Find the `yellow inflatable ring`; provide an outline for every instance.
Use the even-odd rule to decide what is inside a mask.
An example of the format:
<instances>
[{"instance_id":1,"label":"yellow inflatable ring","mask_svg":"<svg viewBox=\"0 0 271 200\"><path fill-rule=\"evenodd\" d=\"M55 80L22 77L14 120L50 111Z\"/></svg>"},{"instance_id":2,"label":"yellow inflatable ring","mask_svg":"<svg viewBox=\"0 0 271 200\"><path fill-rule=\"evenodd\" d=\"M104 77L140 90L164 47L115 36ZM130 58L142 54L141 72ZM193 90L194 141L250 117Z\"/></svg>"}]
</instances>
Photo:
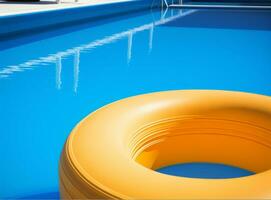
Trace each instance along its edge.
<instances>
[{"instance_id":1,"label":"yellow inflatable ring","mask_svg":"<svg viewBox=\"0 0 271 200\"><path fill-rule=\"evenodd\" d=\"M238 92L192 90L190 91L172 91L155 93L137 96L118 101L101 108L88 116L77 125L67 140L62 155L60 165L60 189L62 198L93 199L204 199L271 199L271 97ZM208 179L177 177L155 172L154 169L173 164L192 162L210 162L227 164L243 168L254 172L257 174L244 177L224 179Z\"/></svg>"}]
</instances>

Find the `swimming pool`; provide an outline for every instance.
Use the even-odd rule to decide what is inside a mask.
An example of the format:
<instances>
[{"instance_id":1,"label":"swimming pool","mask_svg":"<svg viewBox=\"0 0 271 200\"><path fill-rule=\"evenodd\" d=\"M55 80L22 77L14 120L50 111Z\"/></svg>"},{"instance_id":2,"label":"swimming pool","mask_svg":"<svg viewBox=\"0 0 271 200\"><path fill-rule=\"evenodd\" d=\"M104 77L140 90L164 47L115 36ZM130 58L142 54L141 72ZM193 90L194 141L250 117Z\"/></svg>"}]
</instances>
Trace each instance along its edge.
<instances>
[{"instance_id":1,"label":"swimming pool","mask_svg":"<svg viewBox=\"0 0 271 200\"><path fill-rule=\"evenodd\" d=\"M64 27L43 32L3 41L0 44L0 105L1 117L0 152L2 156L0 168L0 197L29 197L40 193L46 197L56 197L58 190L58 161L64 143L71 130L83 117L100 107L113 101L133 95L157 91L181 89L215 89L243 91L267 95L271 95L270 85L271 63L271 11L263 10L187 10L172 9L172 10L157 10L137 12L126 15L112 17Z\"/></svg>"}]
</instances>

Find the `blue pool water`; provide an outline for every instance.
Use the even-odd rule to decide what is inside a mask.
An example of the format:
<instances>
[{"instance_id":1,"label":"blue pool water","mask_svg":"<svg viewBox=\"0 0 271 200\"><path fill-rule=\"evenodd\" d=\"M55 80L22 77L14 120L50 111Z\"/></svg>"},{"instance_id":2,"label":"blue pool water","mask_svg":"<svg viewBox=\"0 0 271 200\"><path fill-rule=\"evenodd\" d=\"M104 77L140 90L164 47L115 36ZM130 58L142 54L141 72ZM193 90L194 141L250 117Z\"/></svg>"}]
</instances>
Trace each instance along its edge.
<instances>
[{"instance_id":1,"label":"blue pool water","mask_svg":"<svg viewBox=\"0 0 271 200\"><path fill-rule=\"evenodd\" d=\"M0 198L6 197L53 198L58 196L58 162L64 142L72 129L83 117L100 107L113 101L134 95L156 91L182 89L214 89L243 91L267 95L271 95L271 11L235 10L216 10L178 10L139 12L128 15L81 24L75 24L46 32L0 41L0 152L1 156L0 175Z\"/></svg>"},{"instance_id":2,"label":"blue pool water","mask_svg":"<svg viewBox=\"0 0 271 200\"><path fill-rule=\"evenodd\" d=\"M247 176L255 174L254 173L247 170L236 167L215 163L187 163L183 164L178 164L161 168L157 170L158 172L170 175L185 177L194 178L205 178L220 179L231 178L242 177Z\"/></svg>"}]
</instances>

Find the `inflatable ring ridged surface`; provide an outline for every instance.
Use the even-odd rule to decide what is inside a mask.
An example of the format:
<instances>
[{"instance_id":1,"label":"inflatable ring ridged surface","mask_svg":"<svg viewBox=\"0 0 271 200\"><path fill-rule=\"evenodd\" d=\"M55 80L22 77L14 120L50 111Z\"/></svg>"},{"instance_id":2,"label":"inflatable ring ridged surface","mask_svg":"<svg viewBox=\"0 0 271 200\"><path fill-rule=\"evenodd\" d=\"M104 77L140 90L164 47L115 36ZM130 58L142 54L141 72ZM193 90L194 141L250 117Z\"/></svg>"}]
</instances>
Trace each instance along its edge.
<instances>
[{"instance_id":1,"label":"inflatable ring ridged surface","mask_svg":"<svg viewBox=\"0 0 271 200\"><path fill-rule=\"evenodd\" d=\"M110 104L92 113L80 122L74 129L68 138L62 153L59 170L60 174L60 190L62 198L117 199L271 199L271 97L260 95L238 92L198 90L186 91L173 91L153 93L127 98ZM255 172L255 175L237 178L219 179L208 179L177 177L159 173L153 170L173 164L199 162L221 163L239 167Z\"/></svg>"}]
</instances>

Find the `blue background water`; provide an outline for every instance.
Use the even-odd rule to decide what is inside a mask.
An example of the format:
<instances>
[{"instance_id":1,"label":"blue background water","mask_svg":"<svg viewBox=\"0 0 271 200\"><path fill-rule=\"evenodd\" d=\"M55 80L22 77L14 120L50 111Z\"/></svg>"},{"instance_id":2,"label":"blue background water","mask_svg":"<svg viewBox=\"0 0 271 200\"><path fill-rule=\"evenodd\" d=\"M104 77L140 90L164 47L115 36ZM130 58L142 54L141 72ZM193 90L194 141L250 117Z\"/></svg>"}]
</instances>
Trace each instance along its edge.
<instances>
[{"instance_id":1,"label":"blue background water","mask_svg":"<svg viewBox=\"0 0 271 200\"><path fill-rule=\"evenodd\" d=\"M215 89L243 91L267 95L271 95L271 55L271 11L207 10L170 10L165 13L159 11L134 13L127 16L119 16L85 24L77 24L33 35L26 35L0 42L0 152L1 156L0 175L0 197L57 197L58 185L58 160L65 140L74 126L85 116L96 109L110 102L129 96L156 91L180 89Z\"/></svg>"},{"instance_id":2,"label":"blue background water","mask_svg":"<svg viewBox=\"0 0 271 200\"><path fill-rule=\"evenodd\" d=\"M165 167L155 170L159 172L170 175L186 177L195 178L203 178L210 179L208 178L217 179L234 178L238 177L242 177L247 176L255 174L254 173L247 170L236 167L230 166L224 164L212 163L186 163L184 164L178 164Z\"/></svg>"}]
</instances>

